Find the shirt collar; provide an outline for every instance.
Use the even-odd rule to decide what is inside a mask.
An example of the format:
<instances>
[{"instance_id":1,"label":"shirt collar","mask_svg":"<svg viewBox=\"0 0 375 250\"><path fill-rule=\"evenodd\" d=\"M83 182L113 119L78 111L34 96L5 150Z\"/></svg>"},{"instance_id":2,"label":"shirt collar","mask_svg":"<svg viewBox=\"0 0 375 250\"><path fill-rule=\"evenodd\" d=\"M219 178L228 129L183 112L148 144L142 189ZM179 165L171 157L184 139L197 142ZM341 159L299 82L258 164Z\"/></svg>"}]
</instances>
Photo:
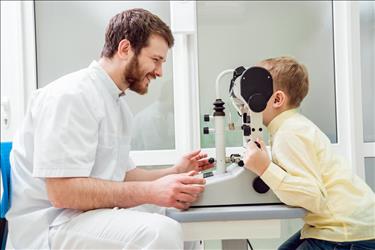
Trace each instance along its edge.
<instances>
[{"instance_id":1,"label":"shirt collar","mask_svg":"<svg viewBox=\"0 0 375 250\"><path fill-rule=\"evenodd\" d=\"M101 81L104 86L107 91L108 89L109 94L116 100L122 96L126 95L125 94L124 91L120 90L112 79L107 73L100 65L97 61L94 60L90 65L89 68L96 76L102 80L103 81Z\"/></svg>"},{"instance_id":2,"label":"shirt collar","mask_svg":"<svg viewBox=\"0 0 375 250\"><path fill-rule=\"evenodd\" d=\"M273 136L276 132L281 126L285 120L292 116L293 116L298 113L298 109L296 108L292 109L290 109L283 112L274 117L267 127L268 130L270 135Z\"/></svg>"}]
</instances>

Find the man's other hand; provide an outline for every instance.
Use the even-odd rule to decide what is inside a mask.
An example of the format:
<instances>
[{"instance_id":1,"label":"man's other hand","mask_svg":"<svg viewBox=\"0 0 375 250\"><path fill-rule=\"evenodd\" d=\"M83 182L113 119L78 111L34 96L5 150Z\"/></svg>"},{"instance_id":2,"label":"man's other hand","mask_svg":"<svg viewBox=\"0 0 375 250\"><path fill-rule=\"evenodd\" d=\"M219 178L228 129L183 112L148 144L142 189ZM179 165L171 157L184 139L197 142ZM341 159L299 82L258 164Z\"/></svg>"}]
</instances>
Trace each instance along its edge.
<instances>
[{"instance_id":1,"label":"man's other hand","mask_svg":"<svg viewBox=\"0 0 375 250\"><path fill-rule=\"evenodd\" d=\"M198 172L214 167L214 164L208 162L207 154L206 153L202 153L201 150L196 150L194 151L189 153L183 156L179 162L174 166L176 174L177 173L185 173L194 170Z\"/></svg>"},{"instance_id":2,"label":"man's other hand","mask_svg":"<svg viewBox=\"0 0 375 250\"><path fill-rule=\"evenodd\" d=\"M150 189L148 190L151 201L151 203L160 206L168 207L172 207L185 210L189 208L191 204L197 199L200 193L204 191L205 179L198 177L193 176L198 173L192 170L191 172L182 174L176 174L168 175L151 182Z\"/></svg>"}]
</instances>

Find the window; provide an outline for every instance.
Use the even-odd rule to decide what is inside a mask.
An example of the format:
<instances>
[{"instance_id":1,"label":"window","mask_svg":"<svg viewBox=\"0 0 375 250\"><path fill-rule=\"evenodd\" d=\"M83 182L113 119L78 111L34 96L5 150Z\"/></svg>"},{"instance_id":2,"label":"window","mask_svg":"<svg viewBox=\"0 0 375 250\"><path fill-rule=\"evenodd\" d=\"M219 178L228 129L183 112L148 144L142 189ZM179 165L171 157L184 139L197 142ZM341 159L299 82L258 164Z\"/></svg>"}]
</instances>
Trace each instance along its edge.
<instances>
[{"instance_id":1,"label":"window","mask_svg":"<svg viewBox=\"0 0 375 250\"><path fill-rule=\"evenodd\" d=\"M366 182L372 189L375 193L375 157L367 157L369 158L365 158L365 178Z\"/></svg>"},{"instance_id":2,"label":"window","mask_svg":"<svg viewBox=\"0 0 375 250\"><path fill-rule=\"evenodd\" d=\"M166 1L151 1L147 2L127 1L100 2L76 1L35 1L36 38L37 54L37 69L38 87L42 87L63 75L86 67L94 60L98 59L104 43L105 28L112 16L124 10L132 8L143 8L149 10L157 15L169 25L170 21L170 3ZM132 150L175 150L175 136L173 90L173 77L172 56L170 52L163 68L164 76L160 79L151 82L148 94L142 97L131 91L126 97L134 116L134 136L132 140Z\"/></svg>"},{"instance_id":3,"label":"window","mask_svg":"<svg viewBox=\"0 0 375 250\"><path fill-rule=\"evenodd\" d=\"M362 1L360 4L360 24L361 68L362 94L363 125L363 132L364 142L375 142L375 101L374 97L375 93L375 70L374 72L375 65L375 2L368 1Z\"/></svg>"},{"instance_id":4,"label":"window","mask_svg":"<svg viewBox=\"0 0 375 250\"><path fill-rule=\"evenodd\" d=\"M281 2L211 1L197 1L197 22L198 50L201 128L207 125L203 121L203 114L207 113L212 114L212 104L215 98L214 93L215 80L218 74L226 69L231 69L241 66L248 67L265 58L287 55L293 56L308 67L310 79L310 90L301 107L301 111L321 128L327 135L333 143L337 142L334 63L332 2L289 2ZM223 78L221 84L221 91L226 108L226 115L230 111L233 119L238 122L239 118L228 99L229 76ZM242 133L238 131L226 133L226 145L232 147L242 145ZM201 144L202 148L214 147L214 137L210 135L203 135L201 130Z\"/></svg>"},{"instance_id":5,"label":"window","mask_svg":"<svg viewBox=\"0 0 375 250\"><path fill-rule=\"evenodd\" d=\"M375 192L375 108L375 102L374 98L375 92L375 74L374 70L375 66L375 3L370 1L360 1L359 6L360 44L361 76L362 90L361 94L363 125L363 141L358 144L363 148L364 166L364 175L367 183Z\"/></svg>"}]
</instances>

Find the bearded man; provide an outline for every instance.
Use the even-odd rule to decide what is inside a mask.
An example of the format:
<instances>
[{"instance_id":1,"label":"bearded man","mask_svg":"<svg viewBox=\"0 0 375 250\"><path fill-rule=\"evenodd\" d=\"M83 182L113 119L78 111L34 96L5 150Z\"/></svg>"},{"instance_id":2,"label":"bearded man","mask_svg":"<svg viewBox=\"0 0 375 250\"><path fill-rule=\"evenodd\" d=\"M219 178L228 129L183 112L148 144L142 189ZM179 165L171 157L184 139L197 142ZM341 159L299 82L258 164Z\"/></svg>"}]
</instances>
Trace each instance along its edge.
<instances>
[{"instance_id":1,"label":"bearded man","mask_svg":"<svg viewBox=\"0 0 375 250\"><path fill-rule=\"evenodd\" d=\"M11 208L7 215L10 242L17 249L183 249L183 244L181 227L178 223L160 214L160 207L173 207L186 210L204 189L204 179L193 176L196 172L212 167L206 156L198 150L185 155L174 167L158 170L144 170L136 167L129 155L132 126L132 115L126 103L125 91L129 89L142 95L146 93L151 80L162 76L162 66L166 59L168 49L172 47L174 40L169 27L155 15L143 9L131 9L118 14L111 19L106 31L104 47L99 61L92 62L89 67L62 77L42 88L37 90L31 99L23 124L14 138L11 162L13 191ZM154 208L151 214L150 207Z\"/></svg>"}]
</instances>

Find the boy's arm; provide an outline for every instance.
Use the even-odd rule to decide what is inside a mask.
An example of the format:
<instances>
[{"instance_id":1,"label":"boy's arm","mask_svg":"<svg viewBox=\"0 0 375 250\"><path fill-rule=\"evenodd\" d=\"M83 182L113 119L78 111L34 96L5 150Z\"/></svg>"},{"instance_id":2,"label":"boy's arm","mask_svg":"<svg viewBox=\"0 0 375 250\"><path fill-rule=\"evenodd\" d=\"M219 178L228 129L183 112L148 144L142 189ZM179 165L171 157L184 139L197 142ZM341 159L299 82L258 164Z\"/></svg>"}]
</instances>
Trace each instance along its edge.
<instances>
[{"instance_id":1,"label":"boy's arm","mask_svg":"<svg viewBox=\"0 0 375 250\"><path fill-rule=\"evenodd\" d=\"M294 135L288 135L278 135L278 141L274 141L273 162L269 160L264 144L262 142L260 150L254 143L250 143L245 159L245 165L247 168L261 176L262 180L271 188L281 201L288 205L302 207L312 212L317 213L321 212L327 206L326 201L326 191L322 182L319 171L319 165L315 151L310 149L301 139ZM276 145L281 142L283 144Z\"/></svg>"}]
</instances>

